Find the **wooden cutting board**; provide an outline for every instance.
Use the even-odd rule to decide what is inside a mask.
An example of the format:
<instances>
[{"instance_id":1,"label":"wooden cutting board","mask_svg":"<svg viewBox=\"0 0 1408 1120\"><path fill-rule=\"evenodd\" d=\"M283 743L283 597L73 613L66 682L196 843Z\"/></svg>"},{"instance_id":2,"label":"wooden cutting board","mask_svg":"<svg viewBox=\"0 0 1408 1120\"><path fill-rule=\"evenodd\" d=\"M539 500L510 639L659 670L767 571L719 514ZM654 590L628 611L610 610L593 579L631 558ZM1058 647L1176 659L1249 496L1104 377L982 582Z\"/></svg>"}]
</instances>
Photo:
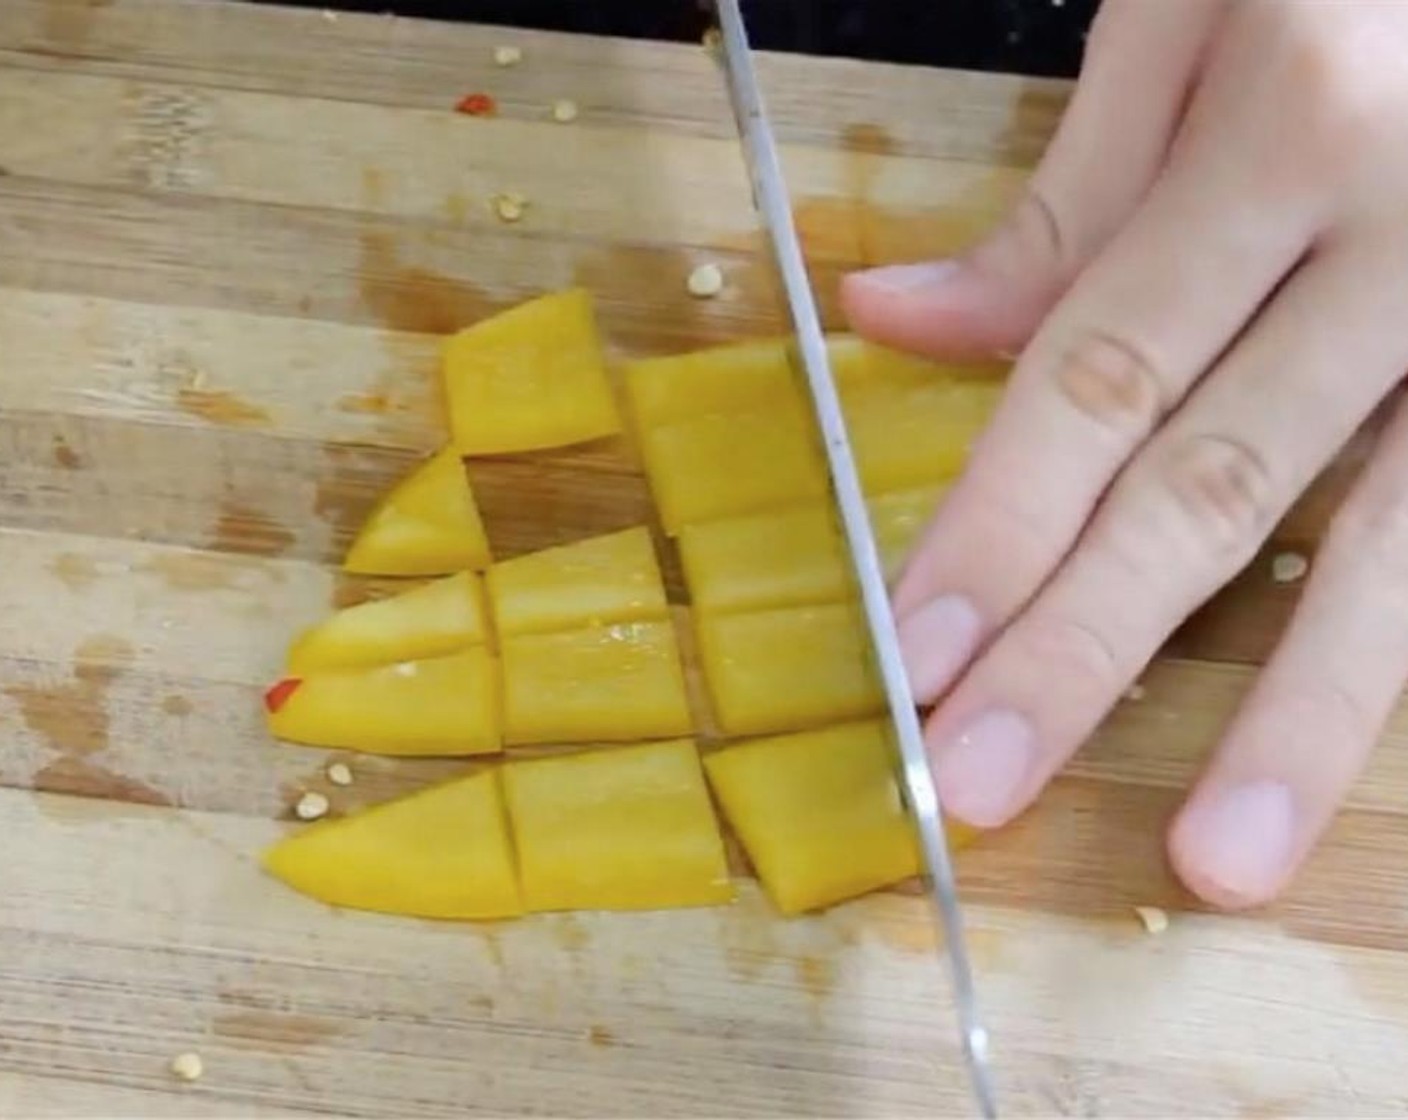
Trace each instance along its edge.
<instances>
[{"instance_id":1,"label":"wooden cutting board","mask_svg":"<svg viewBox=\"0 0 1408 1120\"><path fill-rule=\"evenodd\" d=\"M338 578L333 562L376 493L444 436L434 389L436 335L545 289L587 283L621 352L660 353L782 330L720 84L700 49L175 0L3 0L0 15L0 749L0 1116L935 1115L968 1109L931 921L922 901L903 892L866 899L810 921L779 922L753 889L731 910L627 916L554 916L480 929L334 913L269 883L254 862L301 790L321 788L347 809L457 770L454 764L357 761L351 790L327 787L323 753L270 744L257 701L293 628L366 591ZM1238 920L1199 913L1164 869L1160 832L1182 789L1273 640L1296 591L1271 583L1264 558L1185 633L1036 811L960 859L976 963L1007 1109L1013 1115L1387 1114L1408 1109L1408 714L1402 713L1320 855L1276 910ZM1064 86L781 56L764 67L811 261L833 326L836 276L858 264L943 251L967 237L1011 201L1059 114ZM623 448L609 447L476 464L472 475L501 556L648 518L648 491ZM1292 516L1275 547L1311 547L1348 469L1340 469ZM705 260L723 266L729 286L715 302L690 301L684 277ZM499 98L498 118L467 119L450 106L474 89ZM528 196L525 220L501 225L487 201L504 189ZM179 1085L166 1065L186 1049L204 1056L204 1079ZM1138 903L1167 907L1173 927L1155 939L1133 917ZM516 69L492 65L499 43L523 47ZM558 97L581 107L572 125L550 120Z\"/></svg>"}]
</instances>

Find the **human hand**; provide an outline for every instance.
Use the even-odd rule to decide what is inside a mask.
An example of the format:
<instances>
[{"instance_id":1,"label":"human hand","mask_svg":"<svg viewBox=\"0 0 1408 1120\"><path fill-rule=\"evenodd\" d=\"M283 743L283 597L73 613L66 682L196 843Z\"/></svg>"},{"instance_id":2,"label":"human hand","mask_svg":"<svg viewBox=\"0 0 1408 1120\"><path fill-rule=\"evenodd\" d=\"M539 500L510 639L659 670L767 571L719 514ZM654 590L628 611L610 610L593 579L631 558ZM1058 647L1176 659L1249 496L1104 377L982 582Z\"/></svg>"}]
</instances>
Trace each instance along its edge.
<instances>
[{"instance_id":1,"label":"human hand","mask_svg":"<svg viewBox=\"0 0 1408 1120\"><path fill-rule=\"evenodd\" d=\"M909 672L921 703L944 698L925 729L944 806L961 821L996 828L1020 813L1092 732L1179 623L1252 559L1280 517L1408 371L1408 4L1355 0L1106 0L1091 34L1084 69L1064 119L1024 198L997 233L956 261L878 269L848 277L842 294L855 329L879 341L944 358L1022 349L1004 402L902 575L893 595ZM1408 406L1398 404L1363 475L1328 531L1296 615L1169 832L1170 857L1181 878L1204 899L1228 909L1267 902L1284 887L1321 834L1373 747L1408 675Z\"/></svg>"}]
</instances>

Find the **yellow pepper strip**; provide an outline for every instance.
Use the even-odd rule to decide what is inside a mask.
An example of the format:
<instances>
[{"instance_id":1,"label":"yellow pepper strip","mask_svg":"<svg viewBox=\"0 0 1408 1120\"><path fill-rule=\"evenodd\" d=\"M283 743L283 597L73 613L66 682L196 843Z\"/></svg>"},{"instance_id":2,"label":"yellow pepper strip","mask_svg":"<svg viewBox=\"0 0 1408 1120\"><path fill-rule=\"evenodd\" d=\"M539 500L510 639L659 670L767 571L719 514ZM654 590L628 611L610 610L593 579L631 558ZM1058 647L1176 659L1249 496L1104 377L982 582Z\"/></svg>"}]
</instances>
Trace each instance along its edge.
<instances>
[{"instance_id":1,"label":"yellow pepper strip","mask_svg":"<svg viewBox=\"0 0 1408 1120\"><path fill-rule=\"evenodd\" d=\"M499 634L509 636L573 629L596 624L664 619L669 616L666 594L649 532L645 527L638 527L520 556L492 565L486 579Z\"/></svg>"},{"instance_id":2,"label":"yellow pepper strip","mask_svg":"<svg viewBox=\"0 0 1408 1120\"><path fill-rule=\"evenodd\" d=\"M641 360L625 364L624 373L627 395L637 427L642 431L678 423L701 415L765 413L781 408L794 411L803 406L806 399L789 359L787 343L779 338L710 348L676 356Z\"/></svg>"},{"instance_id":3,"label":"yellow pepper strip","mask_svg":"<svg viewBox=\"0 0 1408 1120\"><path fill-rule=\"evenodd\" d=\"M487 770L427 788L341 819L324 820L301 830L274 845L264 854L265 869L297 891L336 906L394 914L445 919L491 919L520 915L523 909L497 772Z\"/></svg>"},{"instance_id":4,"label":"yellow pepper strip","mask_svg":"<svg viewBox=\"0 0 1408 1120\"><path fill-rule=\"evenodd\" d=\"M474 647L452 655L385 666L311 673L279 682L266 695L269 730L277 738L303 744L401 756L456 756L498 752L502 747L499 713L499 665L484 647Z\"/></svg>"},{"instance_id":5,"label":"yellow pepper strip","mask_svg":"<svg viewBox=\"0 0 1408 1120\"><path fill-rule=\"evenodd\" d=\"M948 486L942 484L876 495L868 500L867 505L878 551L887 578L892 580L897 577L920 535L932 519Z\"/></svg>"},{"instance_id":6,"label":"yellow pepper strip","mask_svg":"<svg viewBox=\"0 0 1408 1120\"><path fill-rule=\"evenodd\" d=\"M376 505L351 546L343 565L347 571L360 574L395 576L434 576L485 568L490 560L488 542L461 460L453 449L445 448L406 476Z\"/></svg>"},{"instance_id":7,"label":"yellow pepper strip","mask_svg":"<svg viewBox=\"0 0 1408 1120\"><path fill-rule=\"evenodd\" d=\"M630 910L715 905L733 899L721 835L693 742L682 740L510 763L504 770L503 779L526 907L532 911L586 909Z\"/></svg>"},{"instance_id":8,"label":"yellow pepper strip","mask_svg":"<svg viewBox=\"0 0 1408 1120\"><path fill-rule=\"evenodd\" d=\"M872 662L864 622L857 603L850 602L732 614L695 613L700 660L719 727L727 735L766 734L798 730L826 723L877 714L883 707L883 695Z\"/></svg>"},{"instance_id":9,"label":"yellow pepper strip","mask_svg":"<svg viewBox=\"0 0 1408 1120\"><path fill-rule=\"evenodd\" d=\"M522 304L457 333L445 345L442 365L453 443L466 456L508 453L577 444L615 434L621 429L590 296L584 289L569 289Z\"/></svg>"},{"instance_id":10,"label":"yellow pepper strip","mask_svg":"<svg viewBox=\"0 0 1408 1120\"><path fill-rule=\"evenodd\" d=\"M865 722L741 744L707 755L703 764L724 813L741 840L770 898L784 914L794 914L835 904L916 875L922 867L916 837L900 794L888 726L879 722ZM959 845L971 841L973 831L950 827L950 842Z\"/></svg>"},{"instance_id":11,"label":"yellow pepper strip","mask_svg":"<svg viewBox=\"0 0 1408 1120\"><path fill-rule=\"evenodd\" d=\"M339 610L301 634L290 647L287 663L290 674L374 666L441 656L487 642L488 626L480 577L465 571L392 596Z\"/></svg>"},{"instance_id":12,"label":"yellow pepper strip","mask_svg":"<svg viewBox=\"0 0 1408 1120\"><path fill-rule=\"evenodd\" d=\"M550 634L522 635L503 639L505 740L510 744L610 742L688 735L693 727L683 672L672 622L619 623Z\"/></svg>"}]
</instances>

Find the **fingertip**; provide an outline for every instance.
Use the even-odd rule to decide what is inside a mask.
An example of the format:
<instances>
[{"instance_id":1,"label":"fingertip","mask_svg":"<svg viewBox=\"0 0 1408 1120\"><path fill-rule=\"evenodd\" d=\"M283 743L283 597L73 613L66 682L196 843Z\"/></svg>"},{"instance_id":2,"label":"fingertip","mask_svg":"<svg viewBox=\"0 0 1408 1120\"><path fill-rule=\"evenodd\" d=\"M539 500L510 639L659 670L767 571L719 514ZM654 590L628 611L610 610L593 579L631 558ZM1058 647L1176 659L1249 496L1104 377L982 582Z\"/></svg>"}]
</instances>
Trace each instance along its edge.
<instances>
[{"instance_id":1,"label":"fingertip","mask_svg":"<svg viewBox=\"0 0 1408 1120\"><path fill-rule=\"evenodd\" d=\"M1242 911L1271 903L1290 880L1298 861L1295 799L1289 787L1278 781L1258 780L1228 788L1197 791L1180 812L1168 830L1168 853L1173 869L1183 883L1200 898L1221 910Z\"/></svg>"}]
</instances>

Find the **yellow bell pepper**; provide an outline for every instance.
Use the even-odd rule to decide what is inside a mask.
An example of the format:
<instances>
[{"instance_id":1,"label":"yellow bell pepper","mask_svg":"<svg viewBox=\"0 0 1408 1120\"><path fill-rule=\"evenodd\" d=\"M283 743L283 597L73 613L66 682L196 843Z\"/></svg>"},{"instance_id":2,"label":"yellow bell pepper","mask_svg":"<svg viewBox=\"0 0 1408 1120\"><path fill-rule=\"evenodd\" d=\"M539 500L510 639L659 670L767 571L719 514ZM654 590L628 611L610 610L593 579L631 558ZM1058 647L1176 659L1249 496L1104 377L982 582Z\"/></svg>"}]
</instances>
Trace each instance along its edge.
<instances>
[{"instance_id":1,"label":"yellow bell pepper","mask_svg":"<svg viewBox=\"0 0 1408 1120\"><path fill-rule=\"evenodd\" d=\"M556 633L506 637L502 643L504 674L504 734L508 744L610 742L681 736L692 732L692 722L683 672L672 623L665 621L612 624Z\"/></svg>"},{"instance_id":2,"label":"yellow bell pepper","mask_svg":"<svg viewBox=\"0 0 1408 1120\"><path fill-rule=\"evenodd\" d=\"M649 531L642 526L532 553L494 564L486 577L498 633L507 636L574 629L582 626L668 618L668 606L663 582Z\"/></svg>"},{"instance_id":3,"label":"yellow bell pepper","mask_svg":"<svg viewBox=\"0 0 1408 1120\"><path fill-rule=\"evenodd\" d=\"M445 448L406 476L377 504L351 546L344 563L345 570L358 574L396 576L434 576L487 567L490 559L487 538L461 461L454 449Z\"/></svg>"},{"instance_id":4,"label":"yellow bell pepper","mask_svg":"<svg viewBox=\"0 0 1408 1120\"><path fill-rule=\"evenodd\" d=\"M942 363L882 346L850 334L834 334L827 338L826 345L834 379L843 397L878 387L903 388L939 383L1000 382L1010 370L1010 362Z\"/></svg>"},{"instance_id":5,"label":"yellow bell pepper","mask_svg":"<svg viewBox=\"0 0 1408 1120\"><path fill-rule=\"evenodd\" d=\"M301 634L291 645L286 663L291 674L374 666L440 656L485 643L488 634L482 587L478 576L463 571L384 599L355 605L338 611Z\"/></svg>"},{"instance_id":6,"label":"yellow bell pepper","mask_svg":"<svg viewBox=\"0 0 1408 1120\"><path fill-rule=\"evenodd\" d=\"M666 531L675 536L684 525L748 514L824 497L828 492L828 478L812 424L799 407L789 410L780 407L766 413L706 414L664 426L644 430L640 440L648 478Z\"/></svg>"},{"instance_id":7,"label":"yellow bell pepper","mask_svg":"<svg viewBox=\"0 0 1408 1120\"><path fill-rule=\"evenodd\" d=\"M803 391L790 362L787 344L780 338L715 347L675 356L641 360L626 364L623 370L628 398L637 427L642 431L677 423L707 414L767 413L777 407L793 412L804 403Z\"/></svg>"},{"instance_id":8,"label":"yellow bell pepper","mask_svg":"<svg viewBox=\"0 0 1408 1120\"><path fill-rule=\"evenodd\" d=\"M938 485L877 495L869 499L867 505L877 547L887 578L892 579L898 575L922 532L933 518L947 485Z\"/></svg>"},{"instance_id":9,"label":"yellow bell pepper","mask_svg":"<svg viewBox=\"0 0 1408 1120\"><path fill-rule=\"evenodd\" d=\"M276 738L308 745L351 749L377 754L411 756L449 756L485 754L501 750L498 664L483 646L447 656L375 667L311 673L279 682L266 695L269 729Z\"/></svg>"},{"instance_id":10,"label":"yellow bell pepper","mask_svg":"<svg viewBox=\"0 0 1408 1120\"><path fill-rule=\"evenodd\" d=\"M749 735L793 731L826 723L877 714L884 706L883 694L872 660L867 631L858 604L850 602L731 614L695 613L699 657L719 727L726 735Z\"/></svg>"},{"instance_id":11,"label":"yellow bell pepper","mask_svg":"<svg viewBox=\"0 0 1408 1120\"><path fill-rule=\"evenodd\" d=\"M301 893L336 906L393 914L443 919L491 919L521 915L523 908L497 771L487 770L428 788L341 819L321 821L282 840L264 854L264 867L273 875Z\"/></svg>"},{"instance_id":12,"label":"yellow bell pepper","mask_svg":"<svg viewBox=\"0 0 1408 1120\"><path fill-rule=\"evenodd\" d=\"M815 503L682 527L677 543L693 607L708 613L747 611L841 601L855 594L846 545L837 521L826 504Z\"/></svg>"},{"instance_id":13,"label":"yellow bell pepper","mask_svg":"<svg viewBox=\"0 0 1408 1120\"><path fill-rule=\"evenodd\" d=\"M526 908L533 911L581 909L635 910L714 905L730 901L733 897L721 835L692 741L674 741L511 763L504 770L503 779Z\"/></svg>"},{"instance_id":14,"label":"yellow bell pepper","mask_svg":"<svg viewBox=\"0 0 1408 1120\"><path fill-rule=\"evenodd\" d=\"M589 295L584 289L569 289L522 304L457 333L444 345L443 370L453 443L466 456L508 453L565 446L619 433L620 423Z\"/></svg>"},{"instance_id":15,"label":"yellow bell pepper","mask_svg":"<svg viewBox=\"0 0 1408 1120\"><path fill-rule=\"evenodd\" d=\"M881 723L865 722L746 743L706 755L704 765L723 812L743 844L769 896L784 914L794 914L835 904L917 875L922 865L916 835L901 796L889 728ZM956 846L969 842L975 833L965 828L950 828L949 841Z\"/></svg>"}]
</instances>

